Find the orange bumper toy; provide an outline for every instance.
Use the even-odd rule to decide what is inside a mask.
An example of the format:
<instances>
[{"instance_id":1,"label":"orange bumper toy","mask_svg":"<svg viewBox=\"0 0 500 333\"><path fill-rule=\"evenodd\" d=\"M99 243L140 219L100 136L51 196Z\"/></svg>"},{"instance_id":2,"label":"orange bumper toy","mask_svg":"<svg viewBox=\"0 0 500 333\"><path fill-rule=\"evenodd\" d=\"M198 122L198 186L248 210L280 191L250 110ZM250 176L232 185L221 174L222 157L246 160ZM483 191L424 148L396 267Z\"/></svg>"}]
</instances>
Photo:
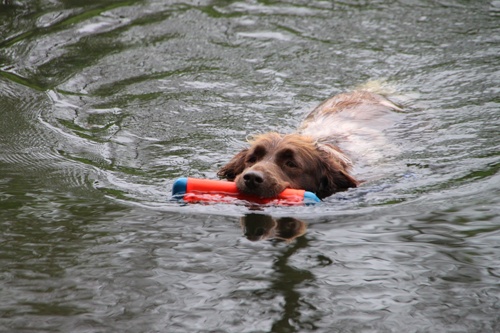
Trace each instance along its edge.
<instances>
[{"instance_id":1,"label":"orange bumper toy","mask_svg":"<svg viewBox=\"0 0 500 333\"><path fill-rule=\"evenodd\" d=\"M179 178L174 183L172 192L174 199L181 200L188 203L198 203L202 202L209 203L215 203L219 202L226 203L231 203L237 200L243 200L252 203L267 205L306 205L318 203L321 200L313 193L308 191L296 189L286 189L274 198L263 198L256 196L244 194L239 192L234 182L193 178Z\"/></svg>"}]
</instances>

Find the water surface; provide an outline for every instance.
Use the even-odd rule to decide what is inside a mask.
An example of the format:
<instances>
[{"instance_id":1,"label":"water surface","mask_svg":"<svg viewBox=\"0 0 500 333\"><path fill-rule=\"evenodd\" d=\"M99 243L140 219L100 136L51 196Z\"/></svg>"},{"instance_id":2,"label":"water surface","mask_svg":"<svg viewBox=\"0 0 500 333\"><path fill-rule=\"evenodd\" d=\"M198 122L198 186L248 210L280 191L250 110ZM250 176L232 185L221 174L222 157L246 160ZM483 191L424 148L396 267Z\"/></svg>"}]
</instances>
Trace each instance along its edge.
<instances>
[{"instance_id":1,"label":"water surface","mask_svg":"<svg viewBox=\"0 0 500 333\"><path fill-rule=\"evenodd\" d=\"M500 5L498 1L430 0L360 1L223 1L3 0L0 7L0 332L494 332L500 331L500 213L500 111ZM257 213L242 205L180 205L168 199L174 179L185 176L215 178L217 169L246 144L247 135L269 131L292 132L310 109L329 96L369 83L379 85L405 108L397 123L386 131L388 145L375 165L357 171L369 181L359 188L330 197L319 205L304 207L266 207Z\"/></svg>"}]
</instances>

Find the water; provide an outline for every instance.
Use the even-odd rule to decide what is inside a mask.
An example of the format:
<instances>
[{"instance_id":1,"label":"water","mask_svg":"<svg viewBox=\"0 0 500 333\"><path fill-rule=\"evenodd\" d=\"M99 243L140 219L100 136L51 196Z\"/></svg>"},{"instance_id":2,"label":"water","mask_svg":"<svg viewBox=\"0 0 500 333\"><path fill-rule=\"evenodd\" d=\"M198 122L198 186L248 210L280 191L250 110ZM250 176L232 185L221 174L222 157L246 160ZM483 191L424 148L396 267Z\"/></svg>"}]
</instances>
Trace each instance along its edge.
<instances>
[{"instance_id":1,"label":"water","mask_svg":"<svg viewBox=\"0 0 500 333\"><path fill-rule=\"evenodd\" d=\"M499 139L500 111L500 5L498 1L439 0L345 1L149 1L3 0L0 6L0 296L0 332L500 332L500 152ZM168 200L174 179L184 176L215 178L216 170L245 145L246 135L274 130L291 133L308 111L328 96L371 82L393 90L393 97L405 106L398 123L386 131L391 150L383 146L384 158L359 175L370 180L360 188L332 196L316 207L269 207L257 212L238 205L179 205Z\"/></svg>"}]
</instances>

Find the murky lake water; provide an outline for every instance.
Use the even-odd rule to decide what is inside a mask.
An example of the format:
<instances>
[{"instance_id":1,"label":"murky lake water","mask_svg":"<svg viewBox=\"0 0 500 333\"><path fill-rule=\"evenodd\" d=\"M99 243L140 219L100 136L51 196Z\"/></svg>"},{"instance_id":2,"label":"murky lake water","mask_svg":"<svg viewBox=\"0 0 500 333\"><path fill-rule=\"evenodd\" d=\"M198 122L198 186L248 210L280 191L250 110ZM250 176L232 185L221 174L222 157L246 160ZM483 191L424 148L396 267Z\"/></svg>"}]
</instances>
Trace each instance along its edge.
<instances>
[{"instance_id":1,"label":"murky lake water","mask_svg":"<svg viewBox=\"0 0 500 333\"><path fill-rule=\"evenodd\" d=\"M2 0L0 10L0 332L500 332L500 2L455 0L225 1ZM292 132L309 109L327 97L371 81L393 89L394 98L406 106L402 119L385 133L392 147L374 167L360 171L369 181L359 188L332 196L319 205L304 207L268 207L258 213L237 205L179 205L168 200L174 179L184 176L215 178L216 170L244 145L246 135L272 130ZM268 240L277 237L291 238L287 243Z\"/></svg>"}]
</instances>

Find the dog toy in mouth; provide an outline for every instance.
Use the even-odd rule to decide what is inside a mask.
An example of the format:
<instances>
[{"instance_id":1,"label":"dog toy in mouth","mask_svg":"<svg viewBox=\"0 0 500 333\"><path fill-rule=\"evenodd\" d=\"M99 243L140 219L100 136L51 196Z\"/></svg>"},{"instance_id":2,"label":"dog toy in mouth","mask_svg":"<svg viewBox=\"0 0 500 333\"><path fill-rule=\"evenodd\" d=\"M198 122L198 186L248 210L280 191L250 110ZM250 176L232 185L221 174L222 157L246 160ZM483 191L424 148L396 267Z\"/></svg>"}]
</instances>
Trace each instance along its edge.
<instances>
[{"instance_id":1,"label":"dog toy in mouth","mask_svg":"<svg viewBox=\"0 0 500 333\"><path fill-rule=\"evenodd\" d=\"M237 188L234 182L193 178L179 178L174 183L172 190L174 199L182 200L189 203L206 202L217 203L215 202L230 203L236 200L244 200L253 203L260 204L283 205L292 205L313 204L321 201L314 193L308 191L296 189L286 189L276 197L272 198L263 198L256 196L249 195L241 193Z\"/></svg>"}]
</instances>

